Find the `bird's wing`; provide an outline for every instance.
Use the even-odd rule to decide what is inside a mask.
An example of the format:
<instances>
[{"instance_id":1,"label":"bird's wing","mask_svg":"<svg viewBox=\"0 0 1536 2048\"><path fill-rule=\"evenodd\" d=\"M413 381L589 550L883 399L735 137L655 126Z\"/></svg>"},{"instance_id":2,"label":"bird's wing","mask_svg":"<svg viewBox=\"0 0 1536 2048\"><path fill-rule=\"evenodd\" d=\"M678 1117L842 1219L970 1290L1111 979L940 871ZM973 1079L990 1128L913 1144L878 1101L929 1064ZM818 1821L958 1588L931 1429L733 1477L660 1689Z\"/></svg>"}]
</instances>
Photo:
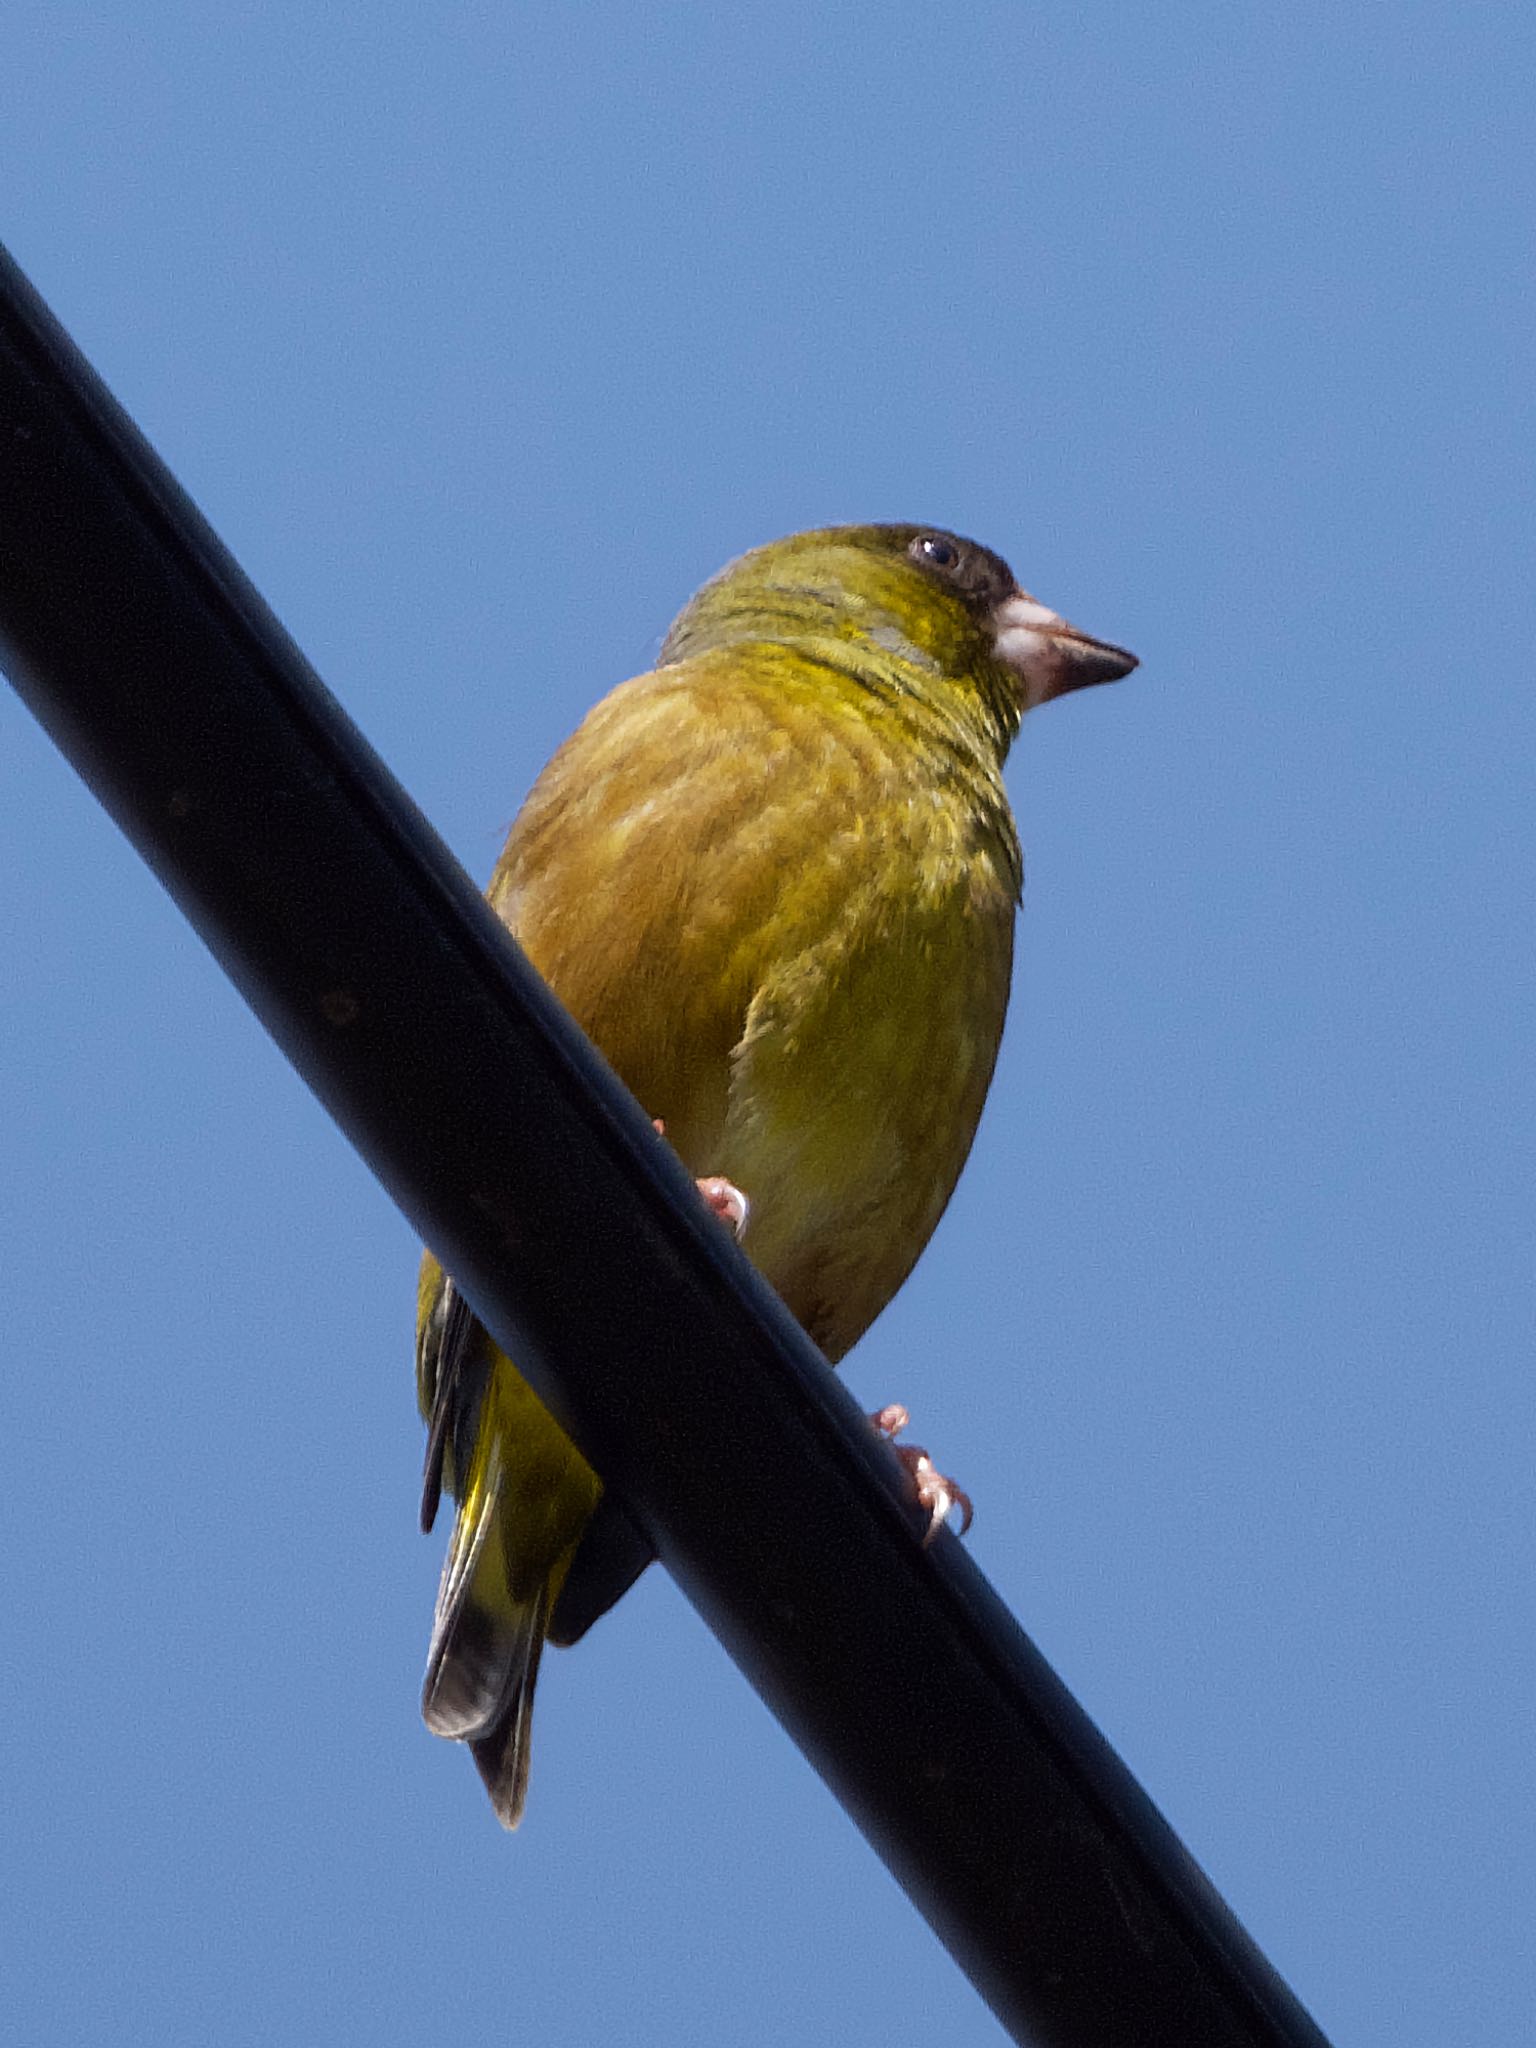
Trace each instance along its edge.
<instances>
[{"instance_id":1,"label":"bird's wing","mask_svg":"<svg viewBox=\"0 0 1536 2048\"><path fill-rule=\"evenodd\" d=\"M424 1276L418 1352L418 1382L421 1404L429 1425L420 1509L420 1525L424 1533L434 1526L445 1479L445 1470L465 1470L465 1454L484 1393L489 1366L487 1348L468 1302L451 1279L431 1260L439 1285Z\"/></svg>"}]
</instances>

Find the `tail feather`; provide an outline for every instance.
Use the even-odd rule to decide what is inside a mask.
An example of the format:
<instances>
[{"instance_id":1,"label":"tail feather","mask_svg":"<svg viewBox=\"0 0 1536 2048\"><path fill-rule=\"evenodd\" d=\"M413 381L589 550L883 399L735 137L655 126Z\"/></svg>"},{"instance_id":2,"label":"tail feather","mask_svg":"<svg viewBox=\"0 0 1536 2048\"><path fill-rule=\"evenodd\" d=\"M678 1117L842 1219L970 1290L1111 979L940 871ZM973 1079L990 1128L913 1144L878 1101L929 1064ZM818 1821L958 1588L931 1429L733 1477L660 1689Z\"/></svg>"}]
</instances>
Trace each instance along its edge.
<instances>
[{"instance_id":1,"label":"tail feather","mask_svg":"<svg viewBox=\"0 0 1536 2048\"><path fill-rule=\"evenodd\" d=\"M527 1784L532 1700L549 1612L551 1587L547 1582L526 1598L512 1593L498 1520L505 1471L494 1432L484 1432L445 1560L422 1694L422 1713L430 1730L443 1737L468 1742L504 1827L515 1828L522 1816Z\"/></svg>"},{"instance_id":2,"label":"tail feather","mask_svg":"<svg viewBox=\"0 0 1536 2048\"><path fill-rule=\"evenodd\" d=\"M468 1740L485 1732L498 1716L504 1696L506 1659L501 1647L512 1602L507 1595L505 1566L500 1543L494 1540L502 1482L502 1462L493 1439L487 1457L479 1457L454 1526L440 1581L422 1696L422 1715L433 1732L449 1739Z\"/></svg>"},{"instance_id":3,"label":"tail feather","mask_svg":"<svg viewBox=\"0 0 1536 2048\"><path fill-rule=\"evenodd\" d=\"M522 1660L496 1724L470 1742L471 1752L499 1820L506 1829L516 1829L522 1818L527 1795L533 1698L548 1617L549 1599L546 1587L533 1608L530 1626L522 1639Z\"/></svg>"},{"instance_id":4,"label":"tail feather","mask_svg":"<svg viewBox=\"0 0 1536 2048\"><path fill-rule=\"evenodd\" d=\"M546 1634L585 1526L602 1498L599 1480L509 1361L499 1354L430 1256L423 1262L418 1349L419 1390L430 1431L422 1519L429 1522L444 1490L460 1502L441 1578L422 1694L422 1715L435 1734L470 1745L500 1820L510 1829L521 1819L527 1784L531 1702Z\"/></svg>"}]
</instances>

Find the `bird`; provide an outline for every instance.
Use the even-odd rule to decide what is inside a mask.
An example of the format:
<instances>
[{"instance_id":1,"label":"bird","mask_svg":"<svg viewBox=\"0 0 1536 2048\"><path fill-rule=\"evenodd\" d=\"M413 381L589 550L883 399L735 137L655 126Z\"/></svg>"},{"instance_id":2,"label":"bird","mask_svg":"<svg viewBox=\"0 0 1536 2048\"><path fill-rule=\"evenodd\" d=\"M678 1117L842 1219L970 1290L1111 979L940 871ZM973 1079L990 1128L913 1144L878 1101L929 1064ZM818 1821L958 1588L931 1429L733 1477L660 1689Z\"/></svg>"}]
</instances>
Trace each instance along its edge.
<instances>
[{"instance_id":1,"label":"bird","mask_svg":"<svg viewBox=\"0 0 1536 2048\"><path fill-rule=\"evenodd\" d=\"M933 1232L966 1160L994 1067L1008 1000L1023 858L1001 768L1025 712L1064 694L1129 674L1137 658L1079 630L1023 589L997 553L940 527L879 523L806 530L742 554L701 587L670 627L654 669L612 689L548 761L515 819L486 895L536 968L648 1113L760 1272L834 1366L896 1293ZM545 1639L561 1640L560 1593L601 1520L602 1483L428 1251L419 1272L416 1357L419 1403L429 1428L421 1523L430 1528L445 1487L457 1501L423 1684L422 1714L433 1733L468 1744L502 1825L516 1828L525 1810L532 1698ZM888 1432L906 1418L894 1405L874 1420Z\"/></svg>"}]
</instances>

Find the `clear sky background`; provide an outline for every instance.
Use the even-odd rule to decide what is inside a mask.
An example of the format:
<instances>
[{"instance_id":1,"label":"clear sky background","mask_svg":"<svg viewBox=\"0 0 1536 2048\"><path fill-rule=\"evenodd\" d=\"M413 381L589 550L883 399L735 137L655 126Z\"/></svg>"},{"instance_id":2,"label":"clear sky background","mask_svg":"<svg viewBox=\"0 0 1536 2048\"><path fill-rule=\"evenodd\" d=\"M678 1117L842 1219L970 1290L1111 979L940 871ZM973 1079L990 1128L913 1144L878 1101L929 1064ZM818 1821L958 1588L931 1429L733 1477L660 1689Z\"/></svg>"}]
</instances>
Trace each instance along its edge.
<instances>
[{"instance_id":1,"label":"clear sky background","mask_svg":"<svg viewBox=\"0 0 1536 2048\"><path fill-rule=\"evenodd\" d=\"M1017 1001L975 1158L930 1253L846 1369L868 1406L898 1395L979 1503L973 1553L1339 2048L1526 2042L1536 1990L1533 1722L1532 678L1530 10L1524 6L681 6L47 7L12 0L0 18L0 233L337 693L480 878L537 767L595 697L650 662L671 614L732 553L796 527L854 518L944 522L1001 549L1035 592L1144 659L1137 676L1031 719L1010 770L1029 866ZM465 1756L424 1733L415 1710L440 1548L417 1534L411 1234L255 1024L179 916L9 693L0 691L0 1208L8 1358L0 1488L0 2000L18 2042L656 2044L996 2040L998 2028L840 1811L660 1571L543 1677L527 1825L504 1838Z\"/></svg>"}]
</instances>

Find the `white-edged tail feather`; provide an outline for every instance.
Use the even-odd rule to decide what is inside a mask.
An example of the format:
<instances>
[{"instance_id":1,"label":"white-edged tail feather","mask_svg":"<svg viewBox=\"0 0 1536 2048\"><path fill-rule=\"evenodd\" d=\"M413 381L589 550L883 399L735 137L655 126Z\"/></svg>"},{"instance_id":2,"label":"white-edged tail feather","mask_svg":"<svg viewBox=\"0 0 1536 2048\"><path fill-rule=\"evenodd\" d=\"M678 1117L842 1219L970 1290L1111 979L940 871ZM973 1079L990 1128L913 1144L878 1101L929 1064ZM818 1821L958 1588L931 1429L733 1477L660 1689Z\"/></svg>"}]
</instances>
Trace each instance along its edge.
<instances>
[{"instance_id":1,"label":"white-edged tail feather","mask_svg":"<svg viewBox=\"0 0 1536 2048\"><path fill-rule=\"evenodd\" d=\"M469 1743L502 1825L513 1829L521 1819L527 1786L532 1697L548 1618L550 1590L546 1582L528 1599L512 1596L497 1520L504 1475L500 1446L492 1439L474 1474L474 1482L460 1508L444 1565L422 1693L422 1713L428 1727L439 1736Z\"/></svg>"}]
</instances>

